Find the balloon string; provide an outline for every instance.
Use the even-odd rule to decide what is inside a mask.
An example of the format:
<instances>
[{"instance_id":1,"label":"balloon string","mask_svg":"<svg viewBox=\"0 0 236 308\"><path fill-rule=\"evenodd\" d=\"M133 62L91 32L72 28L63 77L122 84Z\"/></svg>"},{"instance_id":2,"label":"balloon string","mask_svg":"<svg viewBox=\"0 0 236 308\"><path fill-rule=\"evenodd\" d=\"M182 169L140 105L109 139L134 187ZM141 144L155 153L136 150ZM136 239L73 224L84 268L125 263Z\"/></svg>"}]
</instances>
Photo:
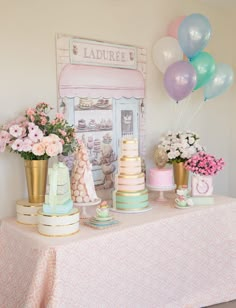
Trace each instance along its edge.
<instances>
[{"instance_id":1,"label":"balloon string","mask_svg":"<svg viewBox=\"0 0 236 308\"><path fill-rule=\"evenodd\" d=\"M203 101L198 105L198 108L197 108L192 116L189 120L186 125L188 127L197 115L203 106L205 102L205 100L201 100Z\"/></svg>"},{"instance_id":2,"label":"balloon string","mask_svg":"<svg viewBox=\"0 0 236 308\"><path fill-rule=\"evenodd\" d=\"M176 130L178 130L180 125L183 118L183 116L186 111L189 104L190 98L191 100L191 95L189 95L187 99L182 102L180 112L179 110L178 117L176 123Z\"/></svg>"},{"instance_id":3,"label":"balloon string","mask_svg":"<svg viewBox=\"0 0 236 308\"><path fill-rule=\"evenodd\" d=\"M171 103L172 109L171 107L172 111L172 115L171 130L173 130L174 132L175 126L175 121L174 121L178 108L177 110L178 104L176 103L173 104L172 100Z\"/></svg>"}]
</instances>

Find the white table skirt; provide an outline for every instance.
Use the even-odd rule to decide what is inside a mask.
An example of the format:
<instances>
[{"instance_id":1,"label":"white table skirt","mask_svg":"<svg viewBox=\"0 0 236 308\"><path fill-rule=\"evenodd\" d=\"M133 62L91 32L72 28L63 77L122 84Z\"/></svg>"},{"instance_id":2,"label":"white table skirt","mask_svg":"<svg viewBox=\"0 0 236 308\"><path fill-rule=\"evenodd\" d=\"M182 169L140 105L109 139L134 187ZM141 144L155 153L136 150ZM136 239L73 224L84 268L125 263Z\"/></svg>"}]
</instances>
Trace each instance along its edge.
<instances>
[{"instance_id":1,"label":"white table skirt","mask_svg":"<svg viewBox=\"0 0 236 308\"><path fill-rule=\"evenodd\" d=\"M62 238L47 238L38 234L35 227L22 225L16 222L14 217L2 220L0 236L0 308L12 308L55 307L59 308L98 307L162 308L201 307L231 300L236 299L236 199L224 197L215 197L215 205L207 206L197 206L184 210L174 209L173 200L165 205L152 202L153 210L140 214L114 214L116 218L120 220L120 225L106 230L97 230L84 226L81 221L81 229L79 233L70 237Z\"/></svg>"}]
</instances>

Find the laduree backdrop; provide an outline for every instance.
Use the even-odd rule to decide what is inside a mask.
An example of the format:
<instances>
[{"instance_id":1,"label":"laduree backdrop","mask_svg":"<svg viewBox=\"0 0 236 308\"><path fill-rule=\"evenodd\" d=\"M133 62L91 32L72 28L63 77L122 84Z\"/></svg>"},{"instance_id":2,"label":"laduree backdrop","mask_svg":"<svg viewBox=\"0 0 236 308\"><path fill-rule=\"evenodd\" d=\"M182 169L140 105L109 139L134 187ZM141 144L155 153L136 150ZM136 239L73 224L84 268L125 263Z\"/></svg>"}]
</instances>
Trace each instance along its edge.
<instances>
[{"instance_id":1,"label":"laduree backdrop","mask_svg":"<svg viewBox=\"0 0 236 308\"><path fill-rule=\"evenodd\" d=\"M1 82L0 101L0 125L20 114L27 108L34 105L40 101L45 101L57 108L56 57L55 39L57 33L76 35L84 38L145 47L147 51L147 71L145 104L146 136L146 153L145 157L147 169L154 165L153 158L153 147L159 142L160 136L169 130L182 129L202 99L202 90L192 94L190 99L185 103L188 108L184 108L185 112L180 124L176 124L177 115L182 105L175 106L175 102L169 98L163 86L163 77L154 64L152 58L152 47L157 40L167 35L167 26L175 17L195 13L201 13L208 17L211 23L213 31L212 38L206 49L219 62L227 63L235 68L235 54L236 44L234 40L235 17L235 10L207 5L203 2L183 0L176 1L168 0L145 0L89 0L33 1L1 0L0 23L0 36L1 40L0 57L0 78ZM197 115L187 127L199 133L202 144L206 146L208 151L218 157L224 157L227 166L214 179L215 193L232 196L236 196L234 185L236 181L236 168L235 164L236 150L236 122L234 118L236 113L235 94L235 84L226 93L206 103ZM0 218L15 214L15 201L26 196L26 186L23 163L20 157L14 154L5 153L0 155L0 194L1 198L0 211Z\"/></svg>"}]
</instances>

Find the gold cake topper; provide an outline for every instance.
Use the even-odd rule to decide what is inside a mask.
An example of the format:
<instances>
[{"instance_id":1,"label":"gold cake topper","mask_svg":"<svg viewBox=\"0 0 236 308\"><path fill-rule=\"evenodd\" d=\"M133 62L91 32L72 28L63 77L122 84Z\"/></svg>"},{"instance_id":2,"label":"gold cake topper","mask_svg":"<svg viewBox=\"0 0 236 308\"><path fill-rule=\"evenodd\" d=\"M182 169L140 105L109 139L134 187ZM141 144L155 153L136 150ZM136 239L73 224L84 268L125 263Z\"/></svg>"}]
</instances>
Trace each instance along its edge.
<instances>
[{"instance_id":1,"label":"gold cake topper","mask_svg":"<svg viewBox=\"0 0 236 308\"><path fill-rule=\"evenodd\" d=\"M158 168L163 168L166 164L168 160L168 156L164 148L160 145L156 146L156 147L154 151L154 159L155 163Z\"/></svg>"}]
</instances>

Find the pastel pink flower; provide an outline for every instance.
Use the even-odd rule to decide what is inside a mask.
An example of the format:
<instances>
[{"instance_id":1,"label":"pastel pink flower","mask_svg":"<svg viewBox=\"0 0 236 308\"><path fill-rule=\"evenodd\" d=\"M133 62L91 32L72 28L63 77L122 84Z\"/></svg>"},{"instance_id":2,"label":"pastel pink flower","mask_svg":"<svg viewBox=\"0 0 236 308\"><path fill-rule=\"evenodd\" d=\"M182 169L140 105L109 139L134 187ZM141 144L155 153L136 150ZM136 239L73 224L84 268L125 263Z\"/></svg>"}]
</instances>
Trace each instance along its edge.
<instances>
[{"instance_id":1,"label":"pastel pink flower","mask_svg":"<svg viewBox=\"0 0 236 308\"><path fill-rule=\"evenodd\" d=\"M64 130L58 129L58 130L62 136L66 136L66 132Z\"/></svg>"},{"instance_id":2,"label":"pastel pink flower","mask_svg":"<svg viewBox=\"0 0 236 308\"><path fill-rule=\"evenodd\" d=\"M60 120L64 120L64 115L61 113L57 113L56 116L57 119Z\"/></svg>"},{"instance_id":3,"label":"pastel pink flower","mask_svg":"<svg viewBox=\"0 0 236 308\"><path fill-rule=\"evenodd\" d=\"M46 149L46 154L50 157L56 156L62 152L59 151L59 147L57 143L52 143L48 145Z\"/></svg>"},{"instance_id":4,"label":"pastel pink flower","mask_svg":"<svg viewBox=\"0 0 236 308\"><path fill-rule=\"evenodd\" d=\"M46 117L41 117L41 125L45 125L47 122L47 121Z\"/></svg>"},{"instance_id":5,"label":"pastel pink flower","mask_svg":"<svg viewBox=\"0 0 236 308\"><path fill-rule=\"evenodd\" d=\"M17 138L21 136L22 134L22 127L20 127L20 126L16 124L14 125L9 128L9 132L13 137Z\"/></svg>"},{"instance_id":6,"label":"pastel pink flower","mask_svg":"<svg viewBox=\"0 0 236 308\"><path fill-rule=\"evenodd\" d=\"M29 116L35 115L35 109L33 108L29 108L28 110L27 108L26 114Z\"/></svg>"},{"instance_id":7,"label":"pastel pink flower","mask_svg":"<svg viewBox=\"0 0 236 308\"><path fill-rule=\"evenodd\" d=\"M7 131L3 130L1 131L0 132L0 142L1 140L4 141L6 143L8 143L10 139L10 135Z\"/></svg>"},{"instance_id":8,"label":"pastel pink flower","mask_svg":"<svg viewBox=\"0 0 236 308\"><path fill-rule=\"evenodd\" d=\"M28 124L28 128L29 132L32 131L33 131L33 130L38 128L39 127L34 124L35 123L29 122Z\"/></svg>"},{"instance_id":9,"label":"pastel pink flower","mask_svg":"<svg viewBox=\"0 0 236 308\"><path fill-rule=\"evenodd\" d=\"M2 140L0 140L0 153L4 152L6 148L6 142Z\"/></svg>"},{"instance_id":10,"label":"pastel pink flower","mask_svg":"<svg viewBox=\"0 0 236 308\"><path fill-rule=\"evenodd\" d=\"M37 142L42 140L43 138L43 132L38 128L39 129L35 129L30 132L28 136L33 142Z\"/></svg>"},{"instance_id":11,"label":"pastel pink flower","mask_svg":"<svg viewBox=\"0 0 236 308\"><path fill-rule=\"evenodd\" d=\"M12 143L11 147L14 151L18 151L21 152L22 150L23 140L21 139L17 139Z\"/></svg>"},{"instance_id":12,"label":"pastel pink flower","mask_svg":"<svg viewBox=\"0 0 236 308\"><path fill-rule=\"evenodd\" d=\"M25 138L23 141L22 147L22 151L25 152L30 152L32 151L32 147L33 143L32 140L28 139L30 138Z\"/></svg>"},{"instance_id":13,"label":"pastel pink flower","mask_svg":"<svg viewBox=\"0 0 236 308\"><path fill-rule=\"evenodd\" d=\"M53 134L50 134L49 136L51 144L52 143L57 143L61 140L60 139L57 135Z\"/></svg>"},{"instance_id":14,"label":"pastel pink flower","mask_svg":"<svg viewBox=\"0 0 236 308\"><path fill-rule=\"evenodd\" d=\"M45 147L43 143L42 142L38 142L40 143L37 143L32 146L32 153L37 156L41 156L45 154Z\"/></svg>"}]
</instances>

